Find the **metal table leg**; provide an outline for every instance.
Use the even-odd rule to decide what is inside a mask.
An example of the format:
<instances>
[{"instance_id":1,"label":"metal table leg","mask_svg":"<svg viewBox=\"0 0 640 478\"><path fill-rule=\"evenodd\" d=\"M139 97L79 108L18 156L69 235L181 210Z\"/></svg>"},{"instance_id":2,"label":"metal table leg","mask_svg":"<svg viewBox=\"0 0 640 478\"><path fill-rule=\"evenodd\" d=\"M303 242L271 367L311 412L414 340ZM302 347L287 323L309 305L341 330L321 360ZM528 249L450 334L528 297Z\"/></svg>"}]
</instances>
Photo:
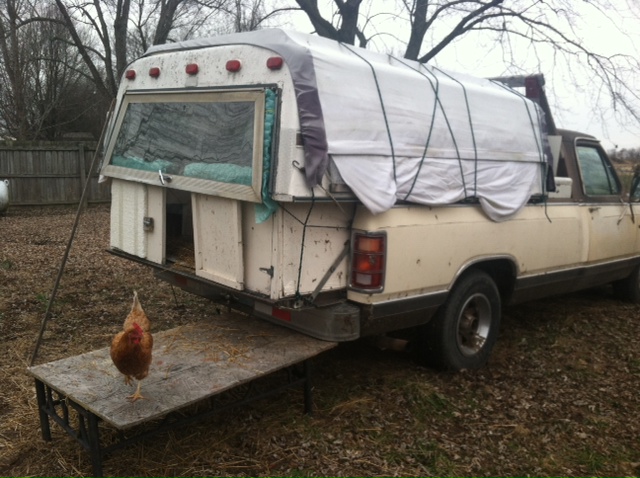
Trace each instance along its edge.
<instances>
[{"instance_id":1,"label":"metal table leg","mask_svg":"<svg viewBox=\"0 0 640 478\"><path fill-rule=\"evenodd\" d=\"M49 417L46 411L46 400L45 385L40 381L36 379L35 382L39 415L42 436L45 441L51 441L52 438L50 428Z\"/></svg>"}]
</instances>

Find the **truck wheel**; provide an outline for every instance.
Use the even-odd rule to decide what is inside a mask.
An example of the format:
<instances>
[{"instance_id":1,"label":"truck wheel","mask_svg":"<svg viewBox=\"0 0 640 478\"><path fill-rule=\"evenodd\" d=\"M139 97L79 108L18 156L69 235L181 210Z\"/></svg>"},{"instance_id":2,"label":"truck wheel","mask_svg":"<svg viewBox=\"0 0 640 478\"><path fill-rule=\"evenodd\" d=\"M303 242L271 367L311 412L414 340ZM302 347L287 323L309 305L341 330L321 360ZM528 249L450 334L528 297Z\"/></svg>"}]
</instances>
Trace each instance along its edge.
<instances>
[{"instance_id":1,"label":"truck wheel","mask_svg":"<svg viewBox=\"0 0 640 478\"><path fill-rule=\"evenodd\" d=\"M485 364L497 339L501 315L501 299L496 285L489 275L481 271L472 271L461 279L454 287L447 299L430 322L422 326L419 331L420 338L416 352L421 363L444 370L456 370L480 368Z\"/></svg>"},{"instance_id":2,"label":"truck wheel","mask_svg":"<svg viewBox=\"0 0 640 478\"><path fill-rule=\"evenodd\" d=\"M617 281L613 283L614 292L617 298L634 303L640 303L640 266L637 266L627 278Z\"/></svg>"}]
</instances>

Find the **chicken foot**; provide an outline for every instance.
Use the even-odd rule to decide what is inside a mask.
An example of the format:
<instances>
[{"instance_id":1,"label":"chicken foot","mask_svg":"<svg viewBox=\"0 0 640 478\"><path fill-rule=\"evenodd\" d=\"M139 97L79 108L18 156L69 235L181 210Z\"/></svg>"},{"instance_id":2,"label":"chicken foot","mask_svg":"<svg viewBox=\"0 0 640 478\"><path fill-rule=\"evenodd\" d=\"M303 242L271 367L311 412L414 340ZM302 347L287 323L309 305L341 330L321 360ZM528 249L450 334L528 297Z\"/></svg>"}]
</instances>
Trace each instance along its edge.
<instances>
[{"instance_id":1,"label":"chicken foot","mask_svg":"<svg viewBox=\"0 0 640 478\"><path fill-rule=\"evenodd\" d=\"M147 399L141 393L141 383L142 382L138 381L136 390L133 395L127 397L127 400L132 403L140 399Z\"/></svg>"}]
</instances>

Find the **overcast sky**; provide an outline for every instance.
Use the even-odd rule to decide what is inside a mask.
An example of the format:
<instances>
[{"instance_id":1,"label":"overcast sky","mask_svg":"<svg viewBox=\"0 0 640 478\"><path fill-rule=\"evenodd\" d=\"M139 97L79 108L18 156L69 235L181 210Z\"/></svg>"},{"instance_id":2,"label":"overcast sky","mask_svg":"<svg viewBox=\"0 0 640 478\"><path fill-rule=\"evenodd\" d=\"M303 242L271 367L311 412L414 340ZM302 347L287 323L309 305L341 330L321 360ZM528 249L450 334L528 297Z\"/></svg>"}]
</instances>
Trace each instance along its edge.
<instances>
[{"instance_id":1,"label":"overcast sky","mask_svg":"<svg viewBox=\"0 0 640 478\"><path fill-rule=\"evenodd\" d=\"M551 48L539 48L535 53L527 43L512 43L514 61L523 69L519 72L511 69L504 60L504 52L478 33L464 37L438 55L433 63L441 68L467 73L481 77L494 77L508 74L543 73L547 81L546 89L556 123L559 127L581 131L598 137L606 148L640 148L640 124L614 111L609 97L596 89L590 72L558 57ZM605 16L590 6L588 2L575 0L569 3L579 12L580 19L573 27L585 45L601 54L623 53L637 56L640 43L640 17L629 10L636 1L610 0L616 7ZM406 37L407 25L380 14L376 29L380 32L390 32L394 35L381 35L369 45L370 49L402 55L403 46L392 37ZM288 27L311 33L312 28L305 16L301 13L294 15ZM441 23L440 27L450 32L450 26ZM636 84L640 89L640 72L632 78L639 77ZM384 6L388 9L390 2L384 1Z\"/></svg>"}]
</instances>

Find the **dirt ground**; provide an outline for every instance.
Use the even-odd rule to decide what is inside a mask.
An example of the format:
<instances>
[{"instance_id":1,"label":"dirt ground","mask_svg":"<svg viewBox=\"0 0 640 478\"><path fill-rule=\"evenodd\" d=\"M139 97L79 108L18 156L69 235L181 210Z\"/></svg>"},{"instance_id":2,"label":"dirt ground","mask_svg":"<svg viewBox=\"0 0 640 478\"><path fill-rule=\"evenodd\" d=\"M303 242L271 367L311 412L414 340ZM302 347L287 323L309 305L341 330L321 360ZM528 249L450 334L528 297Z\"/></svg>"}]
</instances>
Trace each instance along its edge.
<instances>
[{"instance_id":1,"label":"dirt ground","mask_svg":"<svg viewBox=\"0 0 640 478\"><path fill-rule=\"evenodd\" d=\"M485 476L640 476L640 333L639 306L614 301L608 288L505 309L499 342L488 365L483 370L442 374L416 365L405 354L377 350L364 341L345 344L314 359L314 416L302 415L302 395L296 390L145 440L105 458L104 473L116 476L364 476L468 475ZM86 452L54 424L51 443L41 439L34 386L27 369L75 216L74 208L12 208L0 221L0 339L4 352L0 359L0 476L90 476L91 466ZM95 206L84 212L36 362L42 363L107 346L128 311L133 289L137 290L157 331L202 319L215 312L210 303L156 281L150 270L108 254L108 207Z\"/></svg>"}]
</instances>

